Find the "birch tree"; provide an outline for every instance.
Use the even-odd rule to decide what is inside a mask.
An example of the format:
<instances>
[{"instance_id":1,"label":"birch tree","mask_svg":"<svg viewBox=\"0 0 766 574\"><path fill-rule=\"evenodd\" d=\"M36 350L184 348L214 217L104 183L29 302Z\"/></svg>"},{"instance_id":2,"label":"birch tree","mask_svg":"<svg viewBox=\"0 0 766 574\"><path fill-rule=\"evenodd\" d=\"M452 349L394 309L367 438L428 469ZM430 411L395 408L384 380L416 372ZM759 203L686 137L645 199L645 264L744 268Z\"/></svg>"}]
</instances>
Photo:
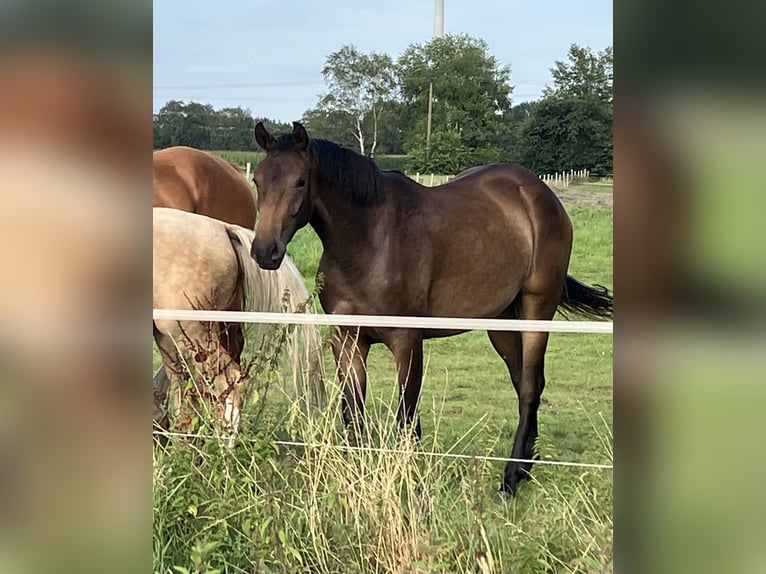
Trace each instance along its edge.
<instances>
[{"instance_id":1,"label":"birch tree","mask_svg":"<svg viewBox=\"0 0 766 574\"><path fill-rule=\"evenodd\" d=\"M393 62L390 56L373 52L369 54L360 53L354 46L347 45L329 55L322 72L329 91L321 96L318 108L345 120L347 130L352 132L361 154L373 156L377 145L381 116L386 105L393 100L396 90L396 79Z\"/></svg>"}]
</instances>

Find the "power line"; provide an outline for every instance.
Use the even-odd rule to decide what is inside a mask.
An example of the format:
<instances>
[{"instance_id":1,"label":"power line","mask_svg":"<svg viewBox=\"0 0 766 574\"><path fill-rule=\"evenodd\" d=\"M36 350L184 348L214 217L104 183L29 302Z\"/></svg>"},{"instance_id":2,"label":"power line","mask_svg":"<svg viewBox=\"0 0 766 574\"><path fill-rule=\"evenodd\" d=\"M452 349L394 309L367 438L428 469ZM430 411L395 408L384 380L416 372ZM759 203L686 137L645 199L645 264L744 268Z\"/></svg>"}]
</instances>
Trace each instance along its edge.
<instances>
[{"instance_id":1,"label":"power line","mask_svg":"<svg viewBox=\"0 0 766 574\"><path fill-rule=\"evenodd\" d=\"M253 82L226 83L216 84L201 84L177 85L153 86L153 90L169 90L192 89L232 89L255 88L261 87L272 88L295 86L303 86L320 85L324 82L315 80L293 80L289 81L275 81Z\"/></svg>"}]
</instances>

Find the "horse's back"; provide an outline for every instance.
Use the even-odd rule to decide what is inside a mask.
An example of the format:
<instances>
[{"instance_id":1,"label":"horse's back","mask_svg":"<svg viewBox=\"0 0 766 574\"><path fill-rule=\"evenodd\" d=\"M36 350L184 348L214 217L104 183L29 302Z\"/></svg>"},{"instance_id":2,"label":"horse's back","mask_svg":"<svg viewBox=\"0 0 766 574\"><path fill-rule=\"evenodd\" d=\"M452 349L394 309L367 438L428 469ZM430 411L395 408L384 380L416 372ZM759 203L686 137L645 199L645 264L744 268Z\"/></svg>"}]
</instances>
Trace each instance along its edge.
<instances>
[{"instance_id":1,"label":"horse's back","mask_svg":"<svg viewBox=\"0 0 766 574\"><path fill-rule=\"evenodd\" d=\"M508 307L522 288L529 288L541 270L547 267L566 270L571 243L571 224L558 198L533 172L515 164L495 164L468 169L446 184L430 188L392 178L388 187L396 196L395 218L385 224L385 236L393 238L390 277L402 277L397 289L410 291L408 312L439 316L496 316ZM477 293L477 286L484 294L480 297L464 297L465 293ZM401 265L413 271L403 273L397 270Z\"/></svg>"},{"instance_id":2,"label":"horse's back","mask_svg":"<svg viewBox=\"0 0 766 574\"><path fill-rule=\"evenodd\" d=\"M518 164L512 163L498 163L473 167L459 173L448 182L433 189L448 189L466 187L483 188L492 189L506 195L523 189L527 195L533 195L553 205L560 203L554 192L532 171Z\"/></svg>"},{"instance_id":3,"label":"horse's back","mask_svg":"<svg viewBox=\"0 0 766 574\"><path fill-rule=\"evenodd\" d=\"M568 216L559 199L551 188L544 183L534 172L520 165L512 163L499 163L474 167L460 173L451 181L432 189L444 191L445 197L455 196L454 204L473 204L483 210L491 209L506 214L510 225L517 229L529 227L531 232L537 234L536 241L543 240L546 234L560 230L564 236L571 232L571 225Z\"/></svg>"},{"instance_id":4,"label":"horse's back","mask_svg":"<svg viewBox=\"0 0 766 574\"><path fill-rule=\"evenodd\" d=\"M154 207L171 207L203 215L251 229L255 224L256 210L254 192L237 167L217 155L193 148L181 146L154 151L153 166Z\"/></svg>"},{"instance_id":5,"label":"horse's back","mask_svg":"<svg viewBox=\"0 0 766 574\"><path fill-rule=\"evenodd\" d=\"M221 303L232 297L237 285L238 275L238 263L223 222L204 216L174 209L153 208L153 295L155 308L169 308L188 309L200 304L204 308L221 308Z\"/></svg>"}]
</instances>

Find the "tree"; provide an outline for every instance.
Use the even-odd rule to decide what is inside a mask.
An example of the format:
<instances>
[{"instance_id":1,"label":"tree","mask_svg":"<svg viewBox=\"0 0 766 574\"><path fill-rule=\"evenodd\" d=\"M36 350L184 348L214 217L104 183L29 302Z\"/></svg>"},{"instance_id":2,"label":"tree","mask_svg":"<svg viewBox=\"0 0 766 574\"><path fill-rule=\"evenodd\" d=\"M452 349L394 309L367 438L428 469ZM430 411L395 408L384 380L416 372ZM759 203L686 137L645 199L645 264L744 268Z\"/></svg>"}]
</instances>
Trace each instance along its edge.
<instances>
[{"instance_id":1,"label":"tree","mask_svg":"<svg viewBox=\"0 0 766 574\"><path fill-rule=\"evenodd\" d=\"M321 97L317 110L326 114L336 114L345 120L346 130L351 131L358 145L360 153L374 155L377 144L380 119L386 104L394 98L396 84L392 59L388 55L376 53L366 54L361 53L353 46L347 45L329 55L322 72L329 91Z\"/></svg>"},{"instance_id":2,"label":"tree","mask_svg":"<svg viewBox=\"0 0 766 574\"><path fill-rule=\"evenodd\" d=\"M485 157L499 154L498 141L508 128L504 118L511 108L510 68L502 65L491 55L486 41L465 35L447 35L423 44L414 44L407 48L398 60L398 73L402 99L407 108L403 115L410 129L405 139L411 139L425 134L429 91L429 83L433 82L433 110L432 133L453 131L458 133L463 144L478 156Z\"/></svg>"},{"instance_id":3,"label":"tree","mask_svg":"<svg viewBox=\"0 0 766 574\"><path fill-rule=\"evenodd\" d=\"M153 118L153 143L154 149L158 149L180 145L181 135L183 132L183 110L185 105L182 101L172 100L166 103Z\"/></svg>"},{"instance_id":4,"label":"tree","mask_svg":"<svg viewBox=\"0 0 766 574\"><path fill-rule=\"evenodd\" d=\"M412 137L407 148L408 155L407 168L410 172L449 174L455 174L472 165L472 152L462 141L460 134L456 130L434 131L431 136L430 149L427 149L425 134L418 134Z\"/></svg>"},{"instance_id":5,"label":"tree","mask_svg":"<svg viewBox=\"0 0 766 574\"><path fill-rule=\"evenodd\" d=\"M210 149L212 144L210 121L214 111L211 105L194 102L186 103L176 100L171 100L163 106L154 118L153 134L155 148L182 145L203 149Z\"/></svg>"},{"instance_id":6,"label":"tree","mask_svg":"<svg viewBox=\"0 0 766 574\"><path fill-rule=\"evenodd\" d=\"M211 139L211 149L218 150L248 150L255 149L255 144L253 136L253 129L254 121L249 110L239 107L234 108L225 108L214 112L210 120L212 132Z\"/></svg>"},{"instance_id":7,"label":"tree","mask_svg":"<svg viewBox=\"0 0 766 574\"><path fill-rule=\"evenodd\" d=\"M253 118L249 109L239 107L216 110L209 104L171 100L165 104L153 118L153 141L154 149L182 145L209 150L231 150L244 151L258 149L253 137L253 127L257 121L263 121L271 133L285 133L293 131L291 125L264 118Z\"/></svg>"},{"instance_id":8,"label":"tree","mask_svg":"<svg viewBox=\"0 0 766 574\"><path fill-rule=\"evenodd\" d=\"M610 46L601 52L595 53L590 49L573 44L568 51L568 62L557 61L551 70L554 86L545 88L543 96L527 119L522 122L522 127L516 140L515 149L519 161L539 173L586 168L595 174L612 174L612 118L613 53Z\"/></svg>"},{"instance_id":9,"label":"tree","mask_svg":"<svg viewBox=\"0 0 766 574\"><path fill-rule=\"evenodd\" d=\"M315 107L305 112L302 117L302 122L312 137L328 139L350 148L354 148L358 146L358 142L354 135L354 124L353 120L349 114L345 112L327 110L319 107Z\"/></svg>"},{"instance_id":10,"label":"tree","mask_svg":"<svg viewBox=\"0 0 766 574\"><path fill-rule=\"evenodd\" d=\"M212 149L212 131L211 126L214 113L214 108L209 104L203 104L196 102L189 102L184 109L183 135L180 145L184 145L207 150Z\"/></svg>"},{"instance_id":11,"label":"tree","mask_svg":"<svg viewBox=\"0 0 766 574\"><path fill-rule=\"evenodd\" d=\"M519 136L518 161L539 174L550 173L566 170L588 168L592 173L604 175L612 173L612 118L611 109L603 107L593 98L550 98L540 101L532 115L524 125Z\"/></svg>"},{"instance_id":12,"label":"tree","mask_svg":"<svg viewBox=\"0 0 766 574\"><path fill-rule=\"evenodd\" d=\"M590 48L584 48L572 43L568 53L569 62L556 61L551 71L554 87L546 87L543 93L544 98L553 97L595 99L605 104L611 104L613 87L613 48L609 47L602 51L594 54Z\"/></svg>"},{"instance_id":13,"label":"tree","mask_svg":"<svg viewBox=\"0 0 766 574\"><path fill-rule=\"evenodd\" d=\"M520 158L523 154L524 142L522 134L525 127L533 116L539 104L538 100L520 103L512 107L507 117L506 131L498 141L502 151L501 160L506 161L520 162Z\"/></svg>"},{"instance_id":14,"label":"tree","mask_svg":"<svg viewBox=\"0 0 766 574\"><path fill-rule=\"evenodd\" d=\"M252 119L249 129L251 136L251 140L253 143L253 149L257 149L260 150L260 148L255 142L253 137L252 137L254 125L259 122L263 122L268 131L273 134L284 134L293 132L293 127L292 123L283 122L273 119L262 117L259 117Z\"/></svg>"}]
</instances>

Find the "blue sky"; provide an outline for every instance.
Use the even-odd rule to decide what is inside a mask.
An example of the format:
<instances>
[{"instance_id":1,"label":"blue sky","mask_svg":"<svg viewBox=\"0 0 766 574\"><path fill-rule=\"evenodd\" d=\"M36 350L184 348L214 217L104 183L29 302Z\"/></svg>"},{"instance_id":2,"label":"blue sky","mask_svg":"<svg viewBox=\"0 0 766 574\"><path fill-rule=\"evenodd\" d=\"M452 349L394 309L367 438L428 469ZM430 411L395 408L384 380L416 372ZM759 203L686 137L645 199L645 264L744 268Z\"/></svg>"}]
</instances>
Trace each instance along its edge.
<instances>
[{"instance_id":1,"label":"blue sky","mask_svg":"<svg viewBox=\"0 0 766 574\"><path fill-rule=\"evenodd\" d=\"M216 108L241 106L250 109L253 115L285 121L298 120L304 111L314 106L324 87L321 71L326 55L349 43L364 52L379 51L396 58L411 42L427 42L433 35L434 0L154 0L154 78L153 105L155 112L169 99L210 103ZM572 42L600 50L612 44L612 0L445 0L445 33L463 33L483 38L501 64L510 65L514 103L536 99L551 80L549 71L555 60L564 60Z\"/></svg>"}]
</instances>

